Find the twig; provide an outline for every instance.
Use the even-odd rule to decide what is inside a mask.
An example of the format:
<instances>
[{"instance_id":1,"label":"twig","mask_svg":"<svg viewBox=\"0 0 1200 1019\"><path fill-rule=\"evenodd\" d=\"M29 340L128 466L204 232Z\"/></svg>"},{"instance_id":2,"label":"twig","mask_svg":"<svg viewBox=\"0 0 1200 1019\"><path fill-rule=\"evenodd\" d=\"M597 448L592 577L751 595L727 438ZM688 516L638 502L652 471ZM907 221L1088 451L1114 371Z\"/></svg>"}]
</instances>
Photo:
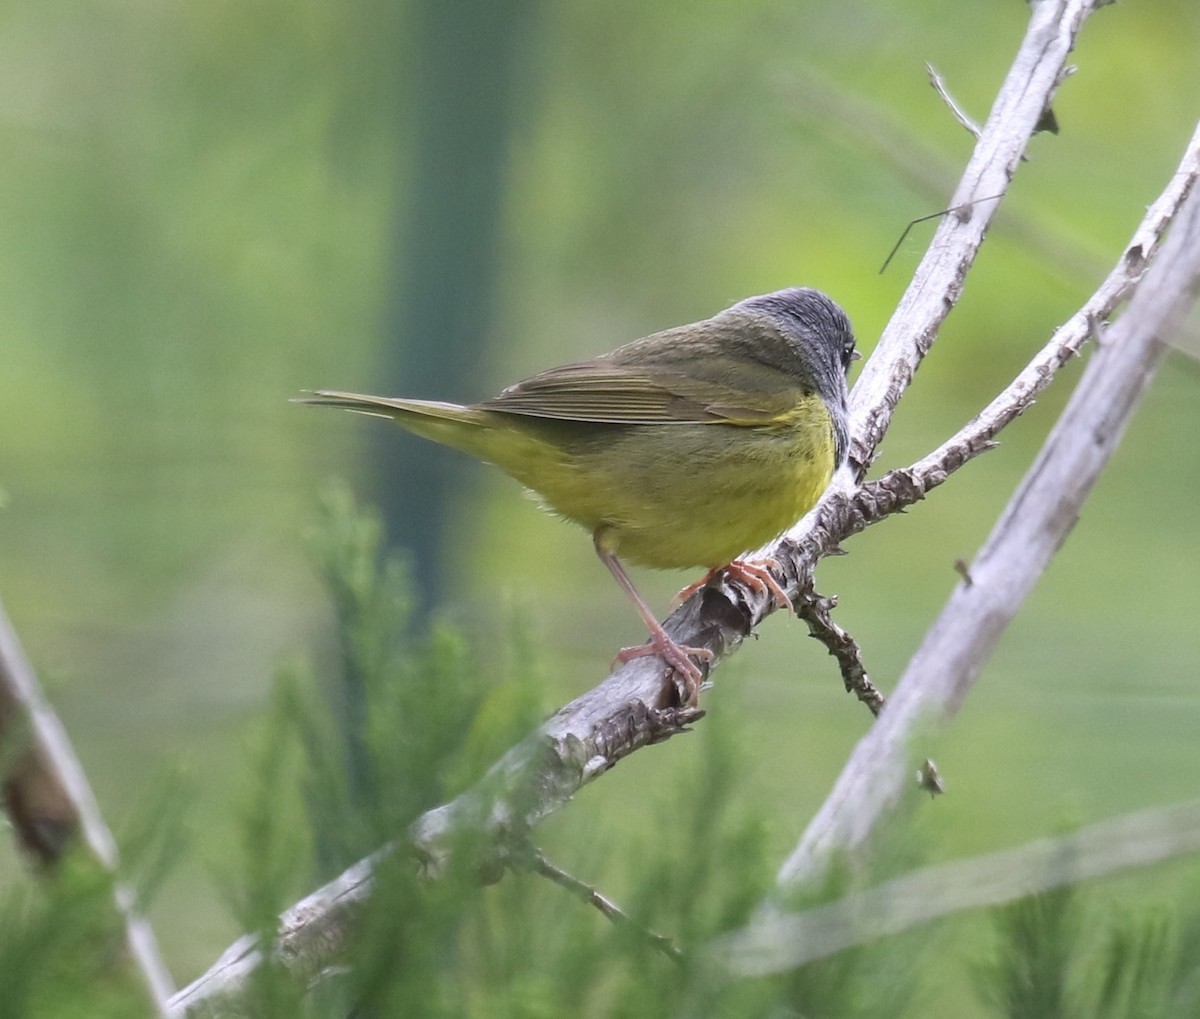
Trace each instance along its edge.
<instances>
[{"instance_id":1,"label":"twig","mask_svg":"<svg viewBox=\"0 0 1200 1019\"><path fill-rule=\"evenodd\" d=\"M1185 160L1194 167L1180 186L1185 197L1161 251L1142 279L1127 308L1090 361L1063 414L969 570L971 582L959 584L909 664L879 721L857 746L830 795L779 872L782 886L811 880L823 873L833 854L858 849L900 800L909 770L910 739L920 726L953 717L1005 628L1073 526L1083 502L1117 446L1126 425L1166 351L1165 338L1173 334L1200 290L1200 192L1193 188L1196 154L1191 148Z\"/></svg>"},{"instance_id":2,"label":"twig","mask_svg":"<svg viewBox=\"0 0 1200 1019\"><path fill-rule=\"evenodd\" d=\"M965 112L950 94L943 78L930 62L926 62L925 66L932 86L944 103L961 126L977 140L981 137L982 130L978 124L971 118Z\"/></svg>"},{"instance_id":3,"label":"twig","mask_svg":"<svg viewBox=\"0 0 1200 1019\"><path fill-rule=\"evenodd\" d=\"M48 867L57 862L75 834L81 834L87 849L104 870L115 876L118 870L117 846L103 819L89 783L62 724L44 696L8 618L0 604L0 745L23 734L29 745L21 748L4 781L5 805L22 845ZM139 913L133 889L119 879L114 882L114 901L123 921L127 948L140 974L157 1015L167 1016L167 1000L175 990L169 973L160 956L151 926Z\"/></svg>"},{"instance_id":4,"label":"twig","mask_svg":"<svg viewBox=\"0 0 1200 1019\"><path fill-rule=\"evenodd\" d=\"M582 901L595 907L612 922L635 932L650 945L678 963L685 957L682 949L670 938L643 927L630 917L618 906L595 888L576 878L549 861L541 850L534 849L530 863L531 867L537 872L565 889Z\"/></svg>"},{"instance_id":5,"label":"twig","mask_svg":"<svg viewBox=\"0 0 1200 1019\"><path fill-rule=\"evenodd\" d=\"M705 958L736 976L756 976L784 972L855 946L963 911L1000 905L1026 896L1200 852L1200 800L1144 811L1093 824L1064 837L1036 840L1021 847L922 869L801 913L772 912L755 918L749 925L704 947Z\"/></svg>"},{"instance_id":6,"label":"twig","mask_svg":"<svg viewBox=\"0 0 1200 1019\"><path fill-rule=\"evenodd\" d=\"M833 620L831 612L838 602L835 597L823 597L811 588L805 588L794 601L797 615L808 625L810 636L822 643L838 663L847 692L852 693L877 716L882 709L886 699L871 682L863 662L861 648L851 635Z\"/></svg>"}]
</instances>

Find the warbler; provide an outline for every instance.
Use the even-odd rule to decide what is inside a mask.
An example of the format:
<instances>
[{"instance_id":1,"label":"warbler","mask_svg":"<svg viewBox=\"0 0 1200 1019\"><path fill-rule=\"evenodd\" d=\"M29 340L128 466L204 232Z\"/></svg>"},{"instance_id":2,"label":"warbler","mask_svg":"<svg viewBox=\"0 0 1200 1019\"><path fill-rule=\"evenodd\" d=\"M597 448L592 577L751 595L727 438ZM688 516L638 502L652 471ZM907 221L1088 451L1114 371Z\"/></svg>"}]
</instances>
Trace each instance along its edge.
<instances>
[{"instance_id":1,"label":"warbler","mask_svg":"<svg viewBox=\"0 0 1200 1019\"><path fill-rule=\"evenodd\" d=\"M549 510L590 530L597 554L637 608L651 634L648 643L619 651L619 660L658 654L682 680L681 700L694 705L704 675L697 662L711 660L711 651L679 645L668 636L627 575L623 560L658 569L704 567L709 573L689 591L728 570L787 605L786 595L767 567L738 557L780 535L815 504L848 452L846 374L855 355L854 333L845 312L825 294L810 288L791 288L742 300L708 319L658 332L593 358L548 369L507 388L492 399L469 405L319 390L298 400L389 418L410 431L496 465L536 494Z\"/></svg>"}]
</instances>

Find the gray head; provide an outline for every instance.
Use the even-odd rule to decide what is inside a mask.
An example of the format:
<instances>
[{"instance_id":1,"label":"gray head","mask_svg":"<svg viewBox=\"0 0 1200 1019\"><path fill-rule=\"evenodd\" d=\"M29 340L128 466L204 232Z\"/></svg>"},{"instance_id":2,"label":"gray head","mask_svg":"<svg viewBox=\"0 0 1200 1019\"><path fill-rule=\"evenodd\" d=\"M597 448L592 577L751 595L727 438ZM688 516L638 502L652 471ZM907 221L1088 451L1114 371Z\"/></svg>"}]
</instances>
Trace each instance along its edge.
<instances>
[{"instance_id":1,"label":"gray head","mask_svg":"<svg viewBox=\"0 0 1200 1019\"><path fill-rule=\"evenodd\" d=\"M842 462L847 449L848 435L846 419L846 375L854 357L855 340L851 324L843 309L826 295L816 289L792 287L764 295L748 298L734 305L734 309L765 315L774 321L818 391L828 404L833 421L838 464Z\"/></svg>"},{"instance_id":2,"label":"gray head","mask_svg":"<svg viewBox=\"0 0 1200 1019\"><path fill-rule=\"evenodd\" d=\"M748 298L738 303L735 308L766 314L777 320L786 335L823 365L827 364L844 378L853 359L855 347L855 339L850 321L842 308L822 292L811 288L792 287L767 294Z\"/></svg>"}]
</instances>

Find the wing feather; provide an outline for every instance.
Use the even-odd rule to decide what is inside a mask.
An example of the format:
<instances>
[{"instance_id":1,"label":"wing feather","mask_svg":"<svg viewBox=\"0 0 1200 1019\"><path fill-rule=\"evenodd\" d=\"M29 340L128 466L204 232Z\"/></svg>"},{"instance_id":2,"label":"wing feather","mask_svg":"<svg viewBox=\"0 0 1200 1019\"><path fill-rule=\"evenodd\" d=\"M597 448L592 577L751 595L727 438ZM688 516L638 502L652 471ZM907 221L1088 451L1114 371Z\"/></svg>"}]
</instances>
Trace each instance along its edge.
<instances>
[{"instance_id":1,"label":"wing feather","mask_svg":"<svg viewBox=\"0 0 1200 1019\"><path fill-rule=\"evenodd\" d=\"M710 423L761 425L790 415L801 394L794 382L772 367L747 363L745 357L730 357L729 338L714 319L694 326L664 331L597 358L551 368L505 389L499 396L474 406L485 410L559 420L622 424L665 424Z\"/></svg>"}]
</instances>

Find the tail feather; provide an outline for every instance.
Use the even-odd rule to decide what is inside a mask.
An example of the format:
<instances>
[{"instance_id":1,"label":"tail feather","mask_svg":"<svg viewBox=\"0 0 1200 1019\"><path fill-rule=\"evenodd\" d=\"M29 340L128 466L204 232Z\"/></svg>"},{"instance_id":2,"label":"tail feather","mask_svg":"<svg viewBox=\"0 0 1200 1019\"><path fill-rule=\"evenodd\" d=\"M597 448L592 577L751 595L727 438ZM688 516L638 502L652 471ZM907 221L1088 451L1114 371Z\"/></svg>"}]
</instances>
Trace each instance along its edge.
<instances>
[{"instance_id":1,"label":"tail feather","mask_svg":"<svg viewBox=\"0 0 1200 1019\"><path fill-rule=\"evenodd\" d=\"M558 512L594 529L597 516L590 507L590 487L568 450L544 436L544 422L520 416L512 416L478 407L431 401L380 397L321 389L296 398L293 402L334 407L391 419L410 432L494 464L527 487L536 491Z\"/></svg>"},{"instance_id":2,"label":"tail feather","mask_svg":"<svg viewBox=\"0 0 1200 1019\"><path fill-rule=\"evenodd\" d=\"M497 431L493 426L494 416L483 410L451 403L400 398L389 398L329 390L318 390L293 399L297 403L346 409L358 413L390 419L417 435L463 451L482 459L492 459L495 454Z\"/></svg>"},{"instance_id":3,"label":"tail feather","mask_svg":"<svg viewBox=\"0 0 1200 1019\"><path fill-rule=\"evenodd\" d=\"M304 396L293 398L292 402L313 405L334 407L371 415L400 420L410 415L426 416L450 420L478 422L479 412L467 407L450 403L399 398L389 398L331 390L319 390L311 392L306 392Z\"/></svg>"}]
</instances>

